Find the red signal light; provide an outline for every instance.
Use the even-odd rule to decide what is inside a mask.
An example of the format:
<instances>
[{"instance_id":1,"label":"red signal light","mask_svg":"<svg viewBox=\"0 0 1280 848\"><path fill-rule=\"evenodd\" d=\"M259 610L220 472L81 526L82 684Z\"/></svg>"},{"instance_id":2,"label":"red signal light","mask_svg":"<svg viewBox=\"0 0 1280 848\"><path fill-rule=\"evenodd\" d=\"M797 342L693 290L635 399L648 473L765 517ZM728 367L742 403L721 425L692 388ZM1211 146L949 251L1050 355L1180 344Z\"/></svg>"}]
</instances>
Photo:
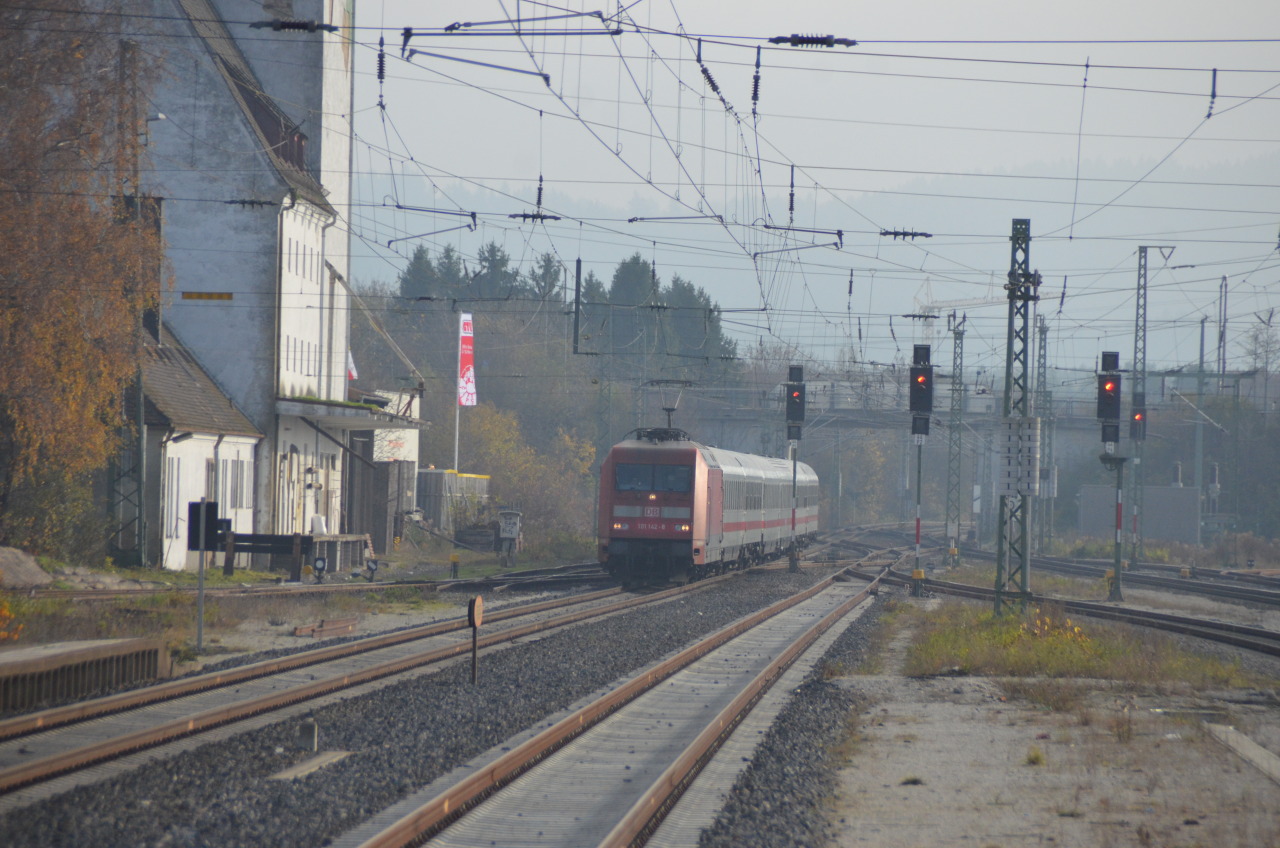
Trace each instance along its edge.
<instances>
[{"instance_id":1,"label":"red signal light","mask_svg":"<svg viewBox=\"0 0 1280 848\"><path fill-rule=\"evenodd\" d=\"M924 385L927 381L927 377L923 374L921 374L916 377L917 384Z\"/></svg>"},{"instance_id":2,"label":"red signal light","mask_svg":"<svg viewBox=\"0 0 1280 848\"><path fill-rule=\"evenodd\" d=\"M1106 392L1112 392L1116 390L1116 385L1114 381L1106 381L1103 387Z\"/></svg>"},{"instance_id":3,"label":"red signal light","mask_svg":"<svg viewBox=\"0 0 1280 848\"><path fill-rule=\"evenodd\" d=\"M787 384L786 407L787 421L792 424L802 424L805 416L805 385L800 383Z\"/></svg>"}]
</instances>

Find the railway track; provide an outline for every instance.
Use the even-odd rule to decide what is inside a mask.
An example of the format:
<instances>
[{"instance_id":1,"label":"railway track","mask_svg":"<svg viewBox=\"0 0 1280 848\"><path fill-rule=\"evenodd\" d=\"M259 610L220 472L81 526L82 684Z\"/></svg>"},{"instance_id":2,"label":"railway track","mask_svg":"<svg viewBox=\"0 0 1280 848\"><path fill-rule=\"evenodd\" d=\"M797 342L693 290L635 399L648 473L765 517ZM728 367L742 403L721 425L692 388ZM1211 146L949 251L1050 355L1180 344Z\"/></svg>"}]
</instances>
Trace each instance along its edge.
<instances>
[{"instance_id":1,"label":"railway track","mask_svg":"<svg viewBox=\"0 0 1280 848\"><path fill-rule=\"evenodd\" d=\"M1235 583L1189 577L1171 577L1125 570L1122 576L1123 586L1146 588L1191 594L1223 600L1251 603L1271 607L1280 607L1280 590L1265 588L1266 583L1243 586ZM1032 561L1032 568L1094 580L1103 580L1111 566L1092 565L1069 559L1052 557L1035 557ZM966 550L961 555L970 558L994 559L994 553Z\"/></svg>"},{"instance_id":2,"label":"railway track","mask_svg":"<svg viewBox=\"0 0 1280 848\"><path fill-rule=\"evenodd\" d=\"M1131 625L1146 627L1208 640L1271 656L1280 657L1280 632L1244 625L1146 610L1131 609L1107 603L1071 600L1032 594L1032 603L1056 606L1073 615L1084 615ZM953 596L994 602L994 590L963 584L927 578L922 582L925 590ZM912 581L896 573L885 577L885 581L906 585Z\"/></svg>"},{"instance_id":3,"label":"railway track","mask_svg":"<svg viewBox=\"0 0 1280 848\"><path fill-rule=\"evenodd\" d=\"M232 586L206 587L204 592L207 598L247 598L365 593L401 589L436 591L453 589L462 590L508 586L524 588L555 587L576 581L608 578L595 562L585 562L552 567L519 570L478 578L407 581L370 581L353 579L349 582L305 583L261 583ZM195 595L198 590L196 586L163 585L131 588L99 589L31 589L24 592L31 598L80 602L95 602L144 598L162 594Z\"/></svg>"},{"instance_id":4,"label":"railway track","mask_svg":"<svg viewBox=\"0 0 1280 848\"><path fill-rule=\"evenodd\" d=\"M36 798L25 788L74 772L125 755L426 666L468 653L472 646L465 617L402 630L205 675L199 675L81 703L24 715L0 722L0 808L5 807L4 795L18 791ZM489 612L485 625L502 622L508 626L479 635L476 646L484 648L528 637L563 626L708 589L725 578L719 578L643 596L609 600L622 591L615 589Z\"/></svg>"},{"instance_id":5,"label":"railway track","mask_svg":"<svg viewBox=\"0 0 1280 848\"><path fill-rule=\"evenodd\" d=\"M877 584L848 583L846 569L798 594L724 628L626 682L521 743L478 764L469 764L332 844L376 848L422 844L452 846L518 844L621 846L636 844L655 832L686 788L776 680L819 637L869 597Z\"/></svg>"}]
</instances>

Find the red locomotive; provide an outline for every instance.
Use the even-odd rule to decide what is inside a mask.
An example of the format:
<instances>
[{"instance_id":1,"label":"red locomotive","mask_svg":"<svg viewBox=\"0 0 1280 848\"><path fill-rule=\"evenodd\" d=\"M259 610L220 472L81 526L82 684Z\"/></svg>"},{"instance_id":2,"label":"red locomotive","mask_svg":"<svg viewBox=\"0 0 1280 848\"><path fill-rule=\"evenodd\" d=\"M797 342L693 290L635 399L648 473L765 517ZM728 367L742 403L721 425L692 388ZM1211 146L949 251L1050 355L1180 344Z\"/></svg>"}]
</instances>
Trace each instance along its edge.
<instances>
[{"instance_id":1,"label":"red locomotive","mask_svg":"<svg viewBox=\"0 0 1280 848\"><path fill-rule=\"evenodd\" d=\"M598 558L607 571L625 584L668 582L687 582L787 554L793 534L798 545L808 544L818 529L819 478L808 465L797 463L794 469L795 511L792 519L793 464L788 460L751 455L706 446L692 441L684 431L668 428L640 428L612 448L602 464L598 510Z\"/></svg>"}]
</instances>

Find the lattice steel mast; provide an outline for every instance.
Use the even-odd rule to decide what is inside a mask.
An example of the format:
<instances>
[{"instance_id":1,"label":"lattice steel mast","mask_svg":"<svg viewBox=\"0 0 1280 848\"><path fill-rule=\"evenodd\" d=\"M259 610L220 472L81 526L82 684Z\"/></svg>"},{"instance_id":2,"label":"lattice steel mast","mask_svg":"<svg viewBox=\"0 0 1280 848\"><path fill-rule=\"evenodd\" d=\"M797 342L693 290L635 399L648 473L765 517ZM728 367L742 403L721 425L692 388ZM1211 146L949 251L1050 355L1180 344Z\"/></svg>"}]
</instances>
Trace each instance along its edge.
<instances>
[{"instance_id":1,"label":"lattice steel mast","mask_svg":"<svg viewBox=\"0 0 1280 848\"><path fill-rule=\"evenodd\" d=\"M954 338L948 449L948 466L946 512L945 520L949 546L946 563L949 568L959 565L959 537L961 489L962 422L965 386L963 372L963 345L965 316L957 320L953 311L948 318L948 327Z\"/></svg>"},{"instance_id":2,"label":"lattice steel mast","mask_svg":"<svg viewBox=\"0 0 1280 848\"><path fill-rule=\"evenodd\" d=\"M1011 246L1011 264L1006 287L1009 302L1003 411L1005 434L1018 427L1020 420L1030 419L1030 394L1028 384L1028 346L1030 305L1038 300L1039 274L1029 271L1030 219L1014 219L1012 223ZM1015 598L1019 609L1025 608L1029 599L1030 541L1030 492L1006 476L1004 493L1000 495L997 522L997 569L995 591L995 612L1001 614L1012 611ZM1019 467L1009 461L1015 458L1026 459L1022 454L1014 454L1007 442L1003 449L1002 474Z\"/></svg>"},{"instance_id":3,"label":"lattice steel mast","mask_svg":"<svg viewBox=\"0 0 1280 848\"><path fill-rule=\"evenodd\" d=\"M1143 533L1144 509L1144 471L1143 452L1147 422L1147 407L1145 399L1148 271L1148 246L1139 246L1138 251L1138 264L1134 348L1131 386L1130 436L1132 443L1132 462L1130 478L1131 530L1131 545L1130 560L1134 565L1145 556ZM1174 247L1157 247L1166 262L1173 252Z\"/></svg>"},{"instance_id":4,"label":"lattice steel mast","mask_svg":"<svg viewBox=\"0 0 1280 848\"><path fill-rule=\"evenodd\" d=\"M1141 245L1138 249L1138 272L1136 298L1134 349L1131 385L1131 421L1138 410L1145 410L1145 392L1146 372L1145 363L1147 320L1147 307L1148 247ZM1130 480L1131 530L1131 546L1130 561L1134 566L1145 555L1142 530L1143 514L1143 482L1144 474L1143 451L1144 439L1139 435L1137 424L1131 426L1131 448L1132 456Z\"/></svg>"},{"instance_id":5,"label":"lattice steel mast","mask_svg":"<svg viewBox=\"0 0 1280 848\"><path fill-rule=\"evenodd\" d=\"M1048 337L1047 322L1043 315L1036 315L1037 334L1036 381L1034 413L1040 420L1040 462L1039 467L1040 491L1035 504L1035 551L1041 554L1046 553L1052 541L1056 485L1053 450L1054 420L1052 405L1052 393L1049 388L1047 359Z\"/></svg>"}]
</instances>

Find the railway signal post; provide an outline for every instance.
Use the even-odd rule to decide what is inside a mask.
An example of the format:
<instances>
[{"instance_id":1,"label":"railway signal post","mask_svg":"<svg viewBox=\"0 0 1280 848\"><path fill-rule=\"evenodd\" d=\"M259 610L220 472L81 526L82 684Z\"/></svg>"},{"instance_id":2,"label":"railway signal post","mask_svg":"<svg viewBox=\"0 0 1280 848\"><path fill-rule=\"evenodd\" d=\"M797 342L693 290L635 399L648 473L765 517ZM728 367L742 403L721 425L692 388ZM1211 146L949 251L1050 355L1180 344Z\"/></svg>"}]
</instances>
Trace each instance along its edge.
<instances>
[{"instance_id":1,"label":"railway signal post","mask_svg":"<svg viewBox=\"0 0 1280 848\"><path fill-rule=\"evenodd\" d=\"M1121 586L1122 582L1123 506L1123 467L1128 458L1115 455L1120 435L1121 397L1121 380L1118 352L1103 352L1101 372L1097 375L1097 391L1096 414L1101 424L1101 438L1105 449L1100 458L1105 468L1116 471L1116 517L1113 570L1109 581L1108 602L1123 602Z\"/></svg>"},{"instance_id":2,"label":"railway signal post","mask_svg":"<svg viewBox=\"0 0 1280 848\"><path fill-rule=\"evenodd\" d=\"M198 551L197 613L196 618L197 630L196 649L197 653L203 652L204 584L206 551L217 551L218 513L218 503L203 497L197 502L193 501L188 503L188 551Z\"/></svg>"},{"instance_id":3,"label":"railway signal post","mask_svg":"<svg viewBox=\"0 0 1280 848\"><path fill-rule=\"evenodd\" d=\"M788 567L791 572L799 572L799 563L796 536L798 446L805 414L805 385L803 379L803 365L790 365L789 370L789 381L786 385L786 414L790 460L792 465L791 508L791 523Z\"/></svg>"},{"instance_id":4,"label":"railway signal post","mask_svg":"<svg viewBox=\"0 0 1280 848\"><path fill-rule=\"evenodd\" d=\"M915 560L912 578L913 594L919 594L924 574L920 561L921 541L922 462L922 449L930 430L930 417L933 407L933 367L931 363L931 346L927 344L916 344L913 350L913 364L909 371L909 409L912 415L912 435L917 448L916 467L915 540Z\"/></svg>"}]
</instances>

